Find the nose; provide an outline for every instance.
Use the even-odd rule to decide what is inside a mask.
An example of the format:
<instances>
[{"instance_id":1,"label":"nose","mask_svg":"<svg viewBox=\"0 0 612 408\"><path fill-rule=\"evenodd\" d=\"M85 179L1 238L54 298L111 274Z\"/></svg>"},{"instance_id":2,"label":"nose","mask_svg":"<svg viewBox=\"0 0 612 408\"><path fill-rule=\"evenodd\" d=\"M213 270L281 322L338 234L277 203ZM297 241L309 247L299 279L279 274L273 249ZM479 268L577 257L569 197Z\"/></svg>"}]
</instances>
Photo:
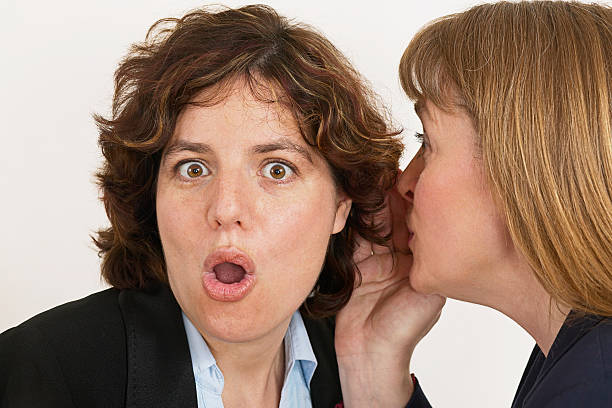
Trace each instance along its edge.
<instances>
[{"instance_id":1,"label":"nose","mask_svg":"<svg viewBox=\"0 0 612 408\"><path fill-rule=\"evenodd\" d=\"M413 158L399 178L396 188L400 195L411 204L413 204L415 188L421 173L424 167L423 152L422 147Z\"/></svg>"},{"instance_id":2,"label":"nose","mask_svg":"<svg viewBox=\"0 0 612 408\"><path fill-rule=\"evenodd\" d=\"M248 204L246 201L249 194L244 191L244 187L247 183L235 176L217 176L213 181L214 187L206 190L205 194L208 196L207 222L212 229L230 229L235 227L244 228L248 225Z\"/></svg>"}]
</instances>

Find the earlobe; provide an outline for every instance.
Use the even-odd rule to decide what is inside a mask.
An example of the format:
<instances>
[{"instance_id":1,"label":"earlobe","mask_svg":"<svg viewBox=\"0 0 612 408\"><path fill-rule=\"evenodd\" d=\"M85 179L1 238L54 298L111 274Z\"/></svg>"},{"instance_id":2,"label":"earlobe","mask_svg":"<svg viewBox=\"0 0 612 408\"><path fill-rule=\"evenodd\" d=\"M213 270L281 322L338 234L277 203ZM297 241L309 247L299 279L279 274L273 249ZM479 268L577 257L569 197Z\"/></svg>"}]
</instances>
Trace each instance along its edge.
<instances>
[{"instance_id":1,"label":"earlobe","mask_svg":"<svg viewBox=\"0 0 612 408\"><path fill-rule=\"evenodd\" d=\"M338 201L332 234L335 234L341 231L344 227L352 206L352 201L349 197L345 197Z\"/></svg>"}]
</instances>

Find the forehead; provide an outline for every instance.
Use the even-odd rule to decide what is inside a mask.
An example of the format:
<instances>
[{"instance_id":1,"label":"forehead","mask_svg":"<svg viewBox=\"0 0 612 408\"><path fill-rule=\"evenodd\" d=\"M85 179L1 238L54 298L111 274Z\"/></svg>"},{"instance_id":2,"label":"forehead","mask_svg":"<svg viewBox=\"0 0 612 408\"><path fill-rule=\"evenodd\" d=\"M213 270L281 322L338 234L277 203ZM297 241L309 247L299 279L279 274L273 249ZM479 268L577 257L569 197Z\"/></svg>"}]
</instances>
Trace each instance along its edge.
<instances>
[{"instance_id":1,"label":"forehead","mask_svg":"<svg viewBox=\"0 0 612 408\"><path fill-rule=\"evenodd\" d=\"M307 144L303 139L299 126L293 113L288 109L271 86L261 86L257 89L253 89L243 81L237 81L222 88L211 89L200 92L184 110L179 114L172 140L180 139L203 138L201 137L213 138L231 135L236 136L242 135L241 139L256 141L262 138L279 136L292 138L296 143Z\"/></svg>"},{"instance_id":2,"label":"forehead","mask_svg":"<svg viewBox=\"0 0 612 408\"><path fill-rule=\"evenodd\" d=\"M430 123L434 122L438 123L447 122L450 120L458 120L467 121L475 130L475 120L468 110L465 105L458 101L458 99L451 99L448 106L441 107L432 102L430 99L423 99L416 102L414 106L415 111L421 120Z\"/></svg>"}]
</instances>

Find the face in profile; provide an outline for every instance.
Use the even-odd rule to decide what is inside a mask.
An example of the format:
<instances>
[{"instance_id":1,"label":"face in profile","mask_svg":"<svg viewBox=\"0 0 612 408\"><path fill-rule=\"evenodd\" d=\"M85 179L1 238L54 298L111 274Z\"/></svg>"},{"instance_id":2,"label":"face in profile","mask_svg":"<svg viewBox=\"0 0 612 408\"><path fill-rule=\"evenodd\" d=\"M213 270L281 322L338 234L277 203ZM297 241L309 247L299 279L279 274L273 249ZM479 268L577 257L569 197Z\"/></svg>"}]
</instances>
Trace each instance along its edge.
<instances>
[{"instance_id":1,"label":"face in profile","mask_svg":"<svg viewBox=\"0 0 612 408\"><path fill-rule=\"evenodd\" d=\"M253 97L248 87L237 81L226 99L211 107L189 106L179 115L174 134L164 152L160 167L156 197L157 220L171 288L184 312L205 337L234 342L253 341L276 331L283 334L293 313L312 290L323 264L330 235L342 231L351 203L337 190L327 163L304 141L290 112L276 103L262 102Z\"/></svg>"},{"instance_id":2,"label":"face in profile","mask_svg":"<svg viewBox=\"0 0 612 408\"><path fill-rule=\"evenodd\" d=\"M462 111L451 113L443 111L429 101L418 107L418 113L423 126L423 146L401 176L397 190L410 202L406 222L412 234L409 244L414 256L410 279L413 287L422 293L434 293L462 300L480 300L483 284L487 287L495 286L496 279L505 279L499 275L508 261L514 259L515 251L501 215L495 204L485 176L477 144L477 135L469 115Z\"/></svg>"}]
</instances>

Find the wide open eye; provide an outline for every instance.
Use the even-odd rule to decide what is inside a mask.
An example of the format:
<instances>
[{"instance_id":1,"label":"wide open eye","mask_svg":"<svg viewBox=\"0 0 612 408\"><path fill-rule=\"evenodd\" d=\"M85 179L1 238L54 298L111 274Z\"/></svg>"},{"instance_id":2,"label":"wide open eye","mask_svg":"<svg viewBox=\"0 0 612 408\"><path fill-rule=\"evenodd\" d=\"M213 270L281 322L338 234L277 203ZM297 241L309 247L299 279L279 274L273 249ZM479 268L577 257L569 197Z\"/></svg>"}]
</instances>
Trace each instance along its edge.
<instances>
[{"instance_id":1,"label":"wide open eye","mask_svg":"<svg viewBox=\"0 0 612 408\"><path fill-rule=\"evenodd\" d=\"M275 180L283 180L292 176L294 172L288 165L282 163L276 162L271 162L264 166L262 173L264 177L271 178Z\"/></svg>"},{"instance_id":2,"label":"wide open eye","mask_svg":"<svg viewBox=\"0 0 612 408\"><path fill-rule=\"evenodd\" d=\"M210 173L207 167L200 162L196 161L189 161L181 164L178 168L179 173L183 178L188 179L193 179L204 176L208 175Z\"/></svg>"}]
</instances>

